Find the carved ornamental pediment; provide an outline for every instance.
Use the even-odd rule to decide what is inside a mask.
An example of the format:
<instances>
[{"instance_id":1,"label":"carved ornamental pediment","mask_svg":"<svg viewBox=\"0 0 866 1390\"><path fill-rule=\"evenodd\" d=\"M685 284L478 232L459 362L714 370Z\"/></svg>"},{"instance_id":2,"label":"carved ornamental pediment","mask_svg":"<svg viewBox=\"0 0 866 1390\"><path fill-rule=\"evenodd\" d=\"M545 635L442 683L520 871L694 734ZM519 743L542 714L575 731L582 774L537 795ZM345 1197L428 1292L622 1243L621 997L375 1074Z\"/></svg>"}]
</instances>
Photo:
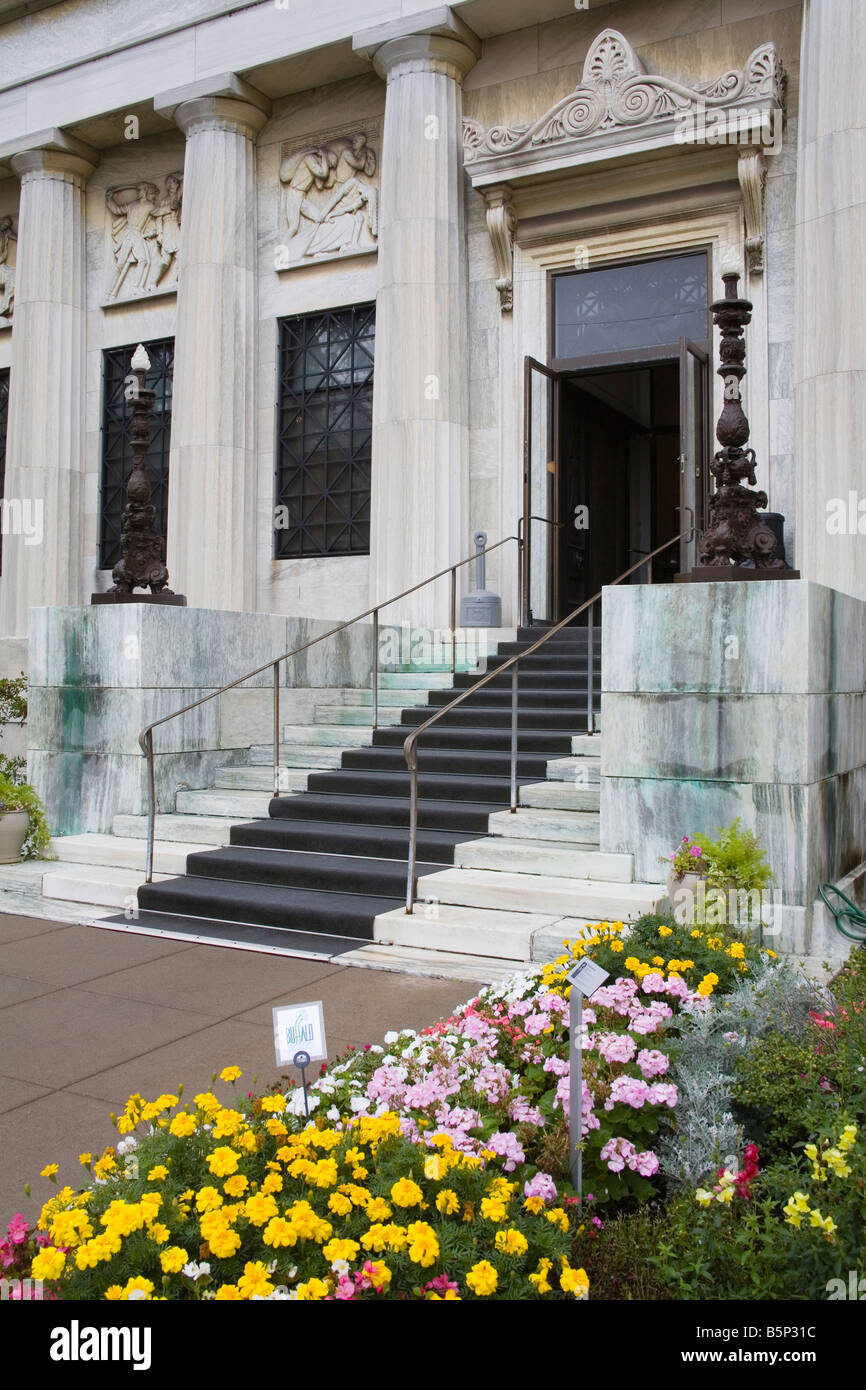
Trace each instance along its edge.
<instances>
[{"instance_id":1,"label":"carved ornamental pediment","mask_svg":"<svg viewBox=\"0 0 866 1390\"><path fill-rule=\"evenodd\" d=\"M784 75L772 41L754 50L742 70L732 69L710 82L691 86L670 77L648 73L641 59L621 33L607 28L595 39L587 55L580 84L533 123L487 127L468 117L463 122L464 161L472 170L482 163L492 173L498 160L516 165L518 156L525 157L631 133L668 127L675 136L678 124L685 132L686 120L721 112L729 113L782 106Z\"/></svg>"}]
</instances>

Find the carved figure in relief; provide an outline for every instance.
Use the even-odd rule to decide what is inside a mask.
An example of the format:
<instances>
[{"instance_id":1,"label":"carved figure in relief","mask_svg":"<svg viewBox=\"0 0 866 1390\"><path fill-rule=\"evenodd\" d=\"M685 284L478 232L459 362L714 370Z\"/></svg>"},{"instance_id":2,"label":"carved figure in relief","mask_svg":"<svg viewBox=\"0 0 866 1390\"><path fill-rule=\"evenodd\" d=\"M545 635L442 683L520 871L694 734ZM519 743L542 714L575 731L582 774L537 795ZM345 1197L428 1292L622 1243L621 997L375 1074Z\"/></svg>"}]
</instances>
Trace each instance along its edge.
<instances>
[{"instance_id":1,"label":"carved figure in relief","mask_svg":"<svg viewBox=\"0 0 866 1390\"><path fill-rule=\"evenodd\" d=\"M373 180L377 167L376 152L368 146L366 133L358 132L350 138L344 137L314 148L293 152L282 161L279 180L286 186L285 213L289 242L287 257L289 262L299 263L307 259L322 259L357 249L373 249L378 231L378 190Z\"/></svg>"},{"instance_id":2,"label":"carved figure in relief","mask_svg":"<svg viewBox=\"0 0 866 1390\"><path fill-rule=\"evenodd\" d=\"M183 175L173 172L165 177L165 192L161 199L157 185L147 181L111 188L106 191L107 207L113 216L112 237L114 244L115 273L108 297L114 300L123 289L126 294L136 295L152 293L173 267L176 273L179 247Z\"/></svg>"},{"instance_id":3,"label":"carved figure in relief","mask_svg":"<svg viewBox=\"0 0 866 1390\"><path fill-rule=\"evenodd\" d=\"M12 230L13 220L10 214L0 218L0 317L11 318L13 309L14 297L14 269L8 262L11 247L10 243L17 240Z\"/></svg>"}]
</instances>

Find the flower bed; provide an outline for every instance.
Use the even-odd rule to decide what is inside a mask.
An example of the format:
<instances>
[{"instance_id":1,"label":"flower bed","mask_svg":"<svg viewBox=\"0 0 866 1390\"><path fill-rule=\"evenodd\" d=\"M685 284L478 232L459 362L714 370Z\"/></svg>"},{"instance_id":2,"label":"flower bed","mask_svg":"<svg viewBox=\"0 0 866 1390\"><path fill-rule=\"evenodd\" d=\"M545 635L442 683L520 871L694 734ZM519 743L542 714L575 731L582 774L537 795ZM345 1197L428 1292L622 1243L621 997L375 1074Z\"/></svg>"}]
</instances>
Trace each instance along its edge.
<instances>
[{"instance_id":1,"label":"flower bed","mask_svg":"<svg viewBox=\"0 0 866 1390\"><path fill-rule=\"evenodd\" d=\"M309 1087L307 1122L302 1092L290 1082L269 1094L220 1098L213 1089L185 1102L181 1092L148 1102L133 1095L116 1123L120 1142L100 1156L81 1155L92 1181L82 1192L66 1186L41 1211L37 1234L27 1231L18 1242L13 1274L31 1272L58 1297L199 1299L518 1299L587 1297L591 1245L611 1216L645 1198L670 1196L672 1177L659 1157L694 1120L692 1100L684 1106L677 1081L678 1049L711 1025L716 996L773 967L771 952L648 916L635 925L605 924L558 959L484 991L448 1019L420 1032L387 1033L383 1043L348 1051ZM585 1211L579 1215L569 1177L568 967L588 952L612 977L584 1008L583 1103ZM708 1207L730 1209L729 1191L746 1201L757 1172L754 1146L712 1189ZM241 1073L226 1067L220 1081L236 1087Z\"/></svg>"}]
</instances>

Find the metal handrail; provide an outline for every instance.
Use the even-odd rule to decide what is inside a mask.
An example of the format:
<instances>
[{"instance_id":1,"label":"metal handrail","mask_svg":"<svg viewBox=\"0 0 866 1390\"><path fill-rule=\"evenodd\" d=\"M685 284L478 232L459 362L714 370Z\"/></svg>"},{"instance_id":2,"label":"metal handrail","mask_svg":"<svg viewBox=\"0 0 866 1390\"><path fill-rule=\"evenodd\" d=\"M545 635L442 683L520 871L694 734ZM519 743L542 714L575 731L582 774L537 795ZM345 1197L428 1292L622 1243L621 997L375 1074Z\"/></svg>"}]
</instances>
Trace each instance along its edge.
<instances>
[{"instance_id":1,"label":"metal handrail","mask_svg":"<svg viewBox=\"0 0 866 1390\"><path fill-rule=\"evenodd\" d=\"M404 741L403 747L410 778L410 831L407 868L406 913L412 916L417 890L415 867L417 859L418 805L418 739L432 726L495 678L512 668L510 769L511 814L517 811L517 706L519 662L533 653L588 608L587 633L588 667L587 679L588 699L587 732L591 735L594 731L593 692L594 669L593 652L593 607L601 598L600 590L545 633L527 649L510 657L472 685L416 728ZM694 535L695 527L682 532L648 554L612 581L612 586L620 583L671 546Z\"/></svg>"},{"instance_id":2,"label":"metal handrail","mask_svg":"<svg viewBox=\"0 0 866 1390\"><path fill-rule=\"evenodd\" d=\"M149 724L139 733L138 742L148 762L148 817L146 863L146 883L152 882L155 829L155 775L153 741L154 729L216 698L270 668L273 672L274 743L274 797L280 796L279 757L279 671L280 663L296 656L366 618L372 616L373 667L371 673L371 700L372 728L378 728L378 649L379 611L389 605L450 574L451 654L451 675L456 671L456 577L458 569L513 541L518 545L518 563L522 565L523 542L519 533L511 535L434 574L398 594L392 596L304 644L268 661L233 681Z\"/></svg>"}]
</instances>

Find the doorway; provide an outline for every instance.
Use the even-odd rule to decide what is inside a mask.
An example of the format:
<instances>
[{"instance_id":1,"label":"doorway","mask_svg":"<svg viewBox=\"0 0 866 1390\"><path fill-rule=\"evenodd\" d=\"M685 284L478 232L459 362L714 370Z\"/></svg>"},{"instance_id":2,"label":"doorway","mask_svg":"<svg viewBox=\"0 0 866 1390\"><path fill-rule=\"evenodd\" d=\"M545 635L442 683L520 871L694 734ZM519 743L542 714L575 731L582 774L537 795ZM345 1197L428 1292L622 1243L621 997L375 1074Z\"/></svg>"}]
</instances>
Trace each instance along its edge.
<instances>
[{"instance_id":1,"label":"doorway","mask_svg":"<svg viewBox=\"0 0 866 1390\"><path fill-rule=\"evenodd\" d=\"M524 530L523 619L538 623L559 621L667 542L672 544L629 578L628 583L668 582L695 563L698 538L706 523L710 448L710 324L706 252L692 253L553 276L550 284L550 363L524 358L523 524Z\"/></svg>"}]
</instances>

